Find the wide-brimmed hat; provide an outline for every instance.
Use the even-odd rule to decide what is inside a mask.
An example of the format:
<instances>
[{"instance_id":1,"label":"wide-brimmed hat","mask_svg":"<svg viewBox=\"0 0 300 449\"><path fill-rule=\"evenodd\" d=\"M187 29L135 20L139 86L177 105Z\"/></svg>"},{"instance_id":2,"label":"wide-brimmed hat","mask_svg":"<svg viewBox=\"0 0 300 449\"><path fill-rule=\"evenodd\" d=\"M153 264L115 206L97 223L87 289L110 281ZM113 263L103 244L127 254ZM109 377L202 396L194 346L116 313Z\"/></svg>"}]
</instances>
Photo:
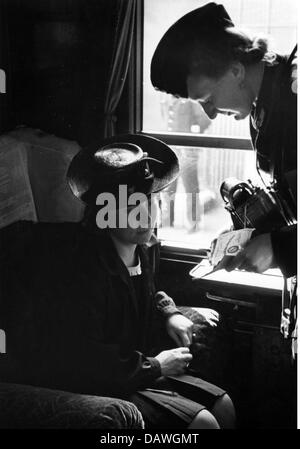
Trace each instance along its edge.
<instances>
[{"instance_id":1,"label":"wide-brimmed hat","mask_svg":"<svg viewBox=\"0 0 300 449\"><path fill-rule=\"evenodd\" d=\"M213 3L209 3L190 12L182 17L169 28L163 36L158 45L152 58L151 65L151 81L154 87L162 91L185 98L187 94L186 80L188 72L190 54L189 52L196 39L201 40L209 37L213 40L217 34L222 33L225 29L234 25L223 5Z\"/></svg>"},{"instance_id":2,"label":"wide-brimmed hat","mask_svg":"<svg viewBox=\"0 0 300 449\"><path fill-rule=\"evenodd\" d=\"M85 203L91 205L95 205L97 196L101 193L106 192L117 195L120 184L128 186L130 192L139 192L147 194L159 192L175 180L179 172L179 166L178 159L174 151L167 145L158 139L144 135L127 134L108 138L96 144L92 144L86 148L82 149L72 160L67 173L68 182L74 195Z\"/></svg>"}]
</instances>

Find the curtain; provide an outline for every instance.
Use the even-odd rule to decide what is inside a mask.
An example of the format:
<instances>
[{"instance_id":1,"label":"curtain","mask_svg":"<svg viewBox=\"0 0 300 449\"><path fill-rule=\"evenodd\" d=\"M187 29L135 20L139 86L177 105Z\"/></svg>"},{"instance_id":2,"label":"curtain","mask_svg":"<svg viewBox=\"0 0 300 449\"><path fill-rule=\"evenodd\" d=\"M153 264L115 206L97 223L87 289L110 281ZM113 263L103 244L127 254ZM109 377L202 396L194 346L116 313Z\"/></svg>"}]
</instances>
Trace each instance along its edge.
<instances>
[{"instance_id":1,"label":"curtain","mask_svg":"<svg viewBox=\"0 0 300 449\"><path fill-rule=\"evenodd\" d=\"M124 86L128 70L134 32L134 27L136 4L137 0L119 0L118 12L116 24L115 37L111 67L109 74L108 87L105 102L105 107L104 111L105 115L104 130L104 136L109 137L115 135L115 123L117 119L115 114Z\"/></svg>"},{"instance_id":2,"label":"curtain","mask_svg":"<svg viewBox=\"0 0 300 449\"><path fill-rule=\"evenodd\" d=\"M0 0L0 134L15 126L15 109L13 100L12 77L12 59L10 51L9 22L9 5L7 0Z\"/></svg>"}]
</instances>

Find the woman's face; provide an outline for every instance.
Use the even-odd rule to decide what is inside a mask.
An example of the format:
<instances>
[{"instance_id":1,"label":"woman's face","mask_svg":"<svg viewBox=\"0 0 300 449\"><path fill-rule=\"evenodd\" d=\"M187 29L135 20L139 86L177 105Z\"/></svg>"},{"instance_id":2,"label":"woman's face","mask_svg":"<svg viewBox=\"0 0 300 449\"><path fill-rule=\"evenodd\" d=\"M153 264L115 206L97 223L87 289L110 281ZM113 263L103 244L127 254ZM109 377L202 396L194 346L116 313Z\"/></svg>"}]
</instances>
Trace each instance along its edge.
<instances>
[{"instance_id":1,"label":"woman's face","mask_svg":"<svg viewBox=\"0 0 300 449\"><path fill-rule=\"evenodd\" d=\"M244 81L245 73L245 69L242 64L238 63L232 65L220 79L215 79L200 75L189 75L187 79L188 97L199 102L210 119L216 118L218 114L233 115L236 120L241 120L248 116L251 110L254 99L251 95L251 91L246 87L247 85Z\"/></svg>"},{"instance_id":2,"label":"woman's face","mask_svg":"<svg viewBox=\"0 0 300 449\"><path fill-rule=\"evenodd\" d=\"M156 195L154 194L148 197L148 201L145 201L137 206L130 206L124 209L118 211L119 217L123 223L127 220L127 227L118 227L114 229L110 229L110 231L120 242L131 244L140 244L147 243L150 239L156 224L158 209L158 203Z\"/></svg>"}]
</instances>

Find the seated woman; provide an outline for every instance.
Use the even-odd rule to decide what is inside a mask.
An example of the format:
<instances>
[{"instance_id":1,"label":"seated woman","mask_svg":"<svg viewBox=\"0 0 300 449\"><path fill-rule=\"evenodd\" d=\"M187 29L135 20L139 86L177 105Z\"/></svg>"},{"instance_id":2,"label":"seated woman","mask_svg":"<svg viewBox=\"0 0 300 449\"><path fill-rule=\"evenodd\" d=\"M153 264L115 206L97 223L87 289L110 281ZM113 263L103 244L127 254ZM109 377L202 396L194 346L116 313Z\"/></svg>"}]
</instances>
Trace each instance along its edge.
<instances>
[{"instance_id":1,"label":"seated woman","mask_svg":"<svg viewBox=\"0 0 300 449\"><path fill-rule=\"evenodd\" d=\"M98 301L102 303L102 339L112 347L112 352L105 357L109 351L109 345L103 353L103 358L106 362L107 382L115 387L127 390L126 397L136 404L142 413L147 427L172 427L207 428L232 427L234 423L234 408L228 395L222 389L185 374L192 357L189 347L192 342L193 323L179 312L172 299L163 292L155 292L152 271L147 258L147 246L153 237L153 230L156 224L157 206L156 193L168 185L178 175L178 161L172 150L160 141L146 136L126 136L126 144L119 138L112 139L101 147L76 155L69 169L69 180L73 193L87 203L85 226L96 235L97 244L101 247L102 273L105 277L107 287L99 294ZM151 349L154 344L155 324L163 318L168 333L178 347L153 355ZM211 413L205 408L209 405Z\"/></svg>"},{"instance_id":2,"label":"seated woman","mask_svg":"<svg viewBox=\"0 0 300 449\"><path fill-rule=\"evenodd\" d=\"M132 401L141 412L147 428L228 428L234 426L235 414L231 400L224 390L187 374L188 365L193 358L189 348L192 341L192 323L179 312L174 303L164 292L155 292L152 265L148 257L156 212L154 195L174 180L178 173L178 161L176 155L167 145L151 137L130 135L108 139L96 147L92 146L77 154L69 167L68 180L73 193L87 205L83 223L20 223L23 235L21 245L16 241L12 242L14 248L13 257L7 257L3 269L3 292L9 305L3 315L5 327L8 336L6 364L1 365L1 379L4 381L58 389L76 393L114 397ZM153 348L157 345L158 329L163 324L176 344L173 349L154 352ZM15 235L15 229L6 229L5 240L12 241L10 234Z\"/></svg>"}]
</instances>

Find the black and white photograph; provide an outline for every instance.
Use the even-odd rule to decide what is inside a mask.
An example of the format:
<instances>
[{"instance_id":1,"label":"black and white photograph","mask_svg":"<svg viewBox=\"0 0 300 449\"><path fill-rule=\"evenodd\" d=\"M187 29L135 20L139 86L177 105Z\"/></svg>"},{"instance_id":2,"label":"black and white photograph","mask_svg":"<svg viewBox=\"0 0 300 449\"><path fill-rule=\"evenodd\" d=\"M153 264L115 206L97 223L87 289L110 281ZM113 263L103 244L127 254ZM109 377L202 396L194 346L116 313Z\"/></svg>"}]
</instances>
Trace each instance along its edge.
<instances>
[{"instance_id":1,"label":"black and white photograph","mask_svg":"<svg viewBox=\"0 0 300 449\"><path fill-rule=\"evenodd\" d=\"M292 0L79 0L0 0L0 430L92 430L95 445L140 446L150 444L200 446L202 438L200 430L298 429L297 290L297 64L298 1Z\"/></svg>"}]
</instances>

